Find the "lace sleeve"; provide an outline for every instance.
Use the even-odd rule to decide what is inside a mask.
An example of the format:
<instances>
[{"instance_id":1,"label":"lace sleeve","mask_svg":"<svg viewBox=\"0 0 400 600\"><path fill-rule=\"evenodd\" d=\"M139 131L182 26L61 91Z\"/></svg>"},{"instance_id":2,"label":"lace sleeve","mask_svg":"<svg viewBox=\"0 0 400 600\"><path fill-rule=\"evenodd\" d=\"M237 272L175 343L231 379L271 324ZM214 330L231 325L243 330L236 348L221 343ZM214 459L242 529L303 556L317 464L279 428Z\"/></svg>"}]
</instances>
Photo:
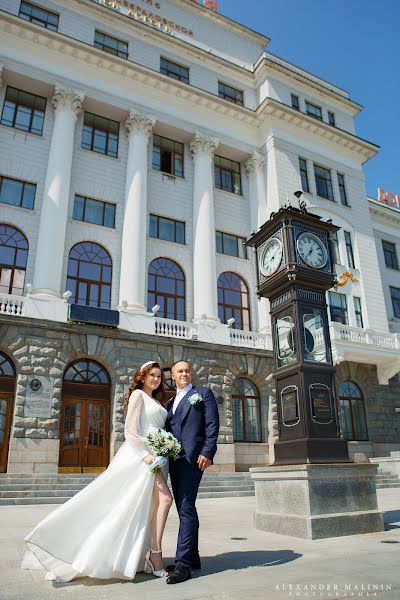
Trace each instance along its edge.
<instances>
[{"instance_id":1,"label":"lace sleeve","mask_svg":"<svg viewBox=\"0 0 400 600\"><path fill-rule=\"evenodd\" d=\"M124 431L126 442L135 449L142 459L143 458L151 453L146 443L146 438L141 435L141 429L140 425L141 417L144 406L143 394L139 390L135 390L130 396Z\"/></svg>"}]
</instances>

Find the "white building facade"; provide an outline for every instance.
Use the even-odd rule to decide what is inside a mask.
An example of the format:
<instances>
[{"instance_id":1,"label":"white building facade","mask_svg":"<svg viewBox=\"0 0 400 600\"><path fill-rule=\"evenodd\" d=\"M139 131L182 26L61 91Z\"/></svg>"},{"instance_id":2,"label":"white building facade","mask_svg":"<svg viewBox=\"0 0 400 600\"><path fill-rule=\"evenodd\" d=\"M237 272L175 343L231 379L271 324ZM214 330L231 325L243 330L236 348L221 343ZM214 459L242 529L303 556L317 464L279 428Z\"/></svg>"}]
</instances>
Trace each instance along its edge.
<instances>
[{"instance_id":1,"label":"white building facade","mask_svg":"<svg viewBox=\"0 0 400 600\"><path fill-rule=\"evenodd\" d=\"M346 92L266 52L269 40L193 0L128 1L96 0L21 1L4 0L0 13L1 112L0 131L0 389L2 395L0 430L1 470L20 473L103 469L123 439L123 396L135 368L148 359L159 360L167 375L172 362L181 357L192 361L198 383L212 386L219 404L222 425L216 470L240 470L267 462L276 431L270 326L268 302L257 299L254 255L243 243L276 210L295 199L293 193L300 189L309 209L341 227L333 243L339 287L328 293L334 359L338 367L337 386L343 430L352 451L359 448L373 456L400 449L399 385L395 376L400 369L400 330L393 326L386 280L381 280L382 262L377 233L394 238L393 220L382 217L366 198L363 164L377 153L377 146L356 136L354 119L361 109Z\"/></svg>"}]
</instances>

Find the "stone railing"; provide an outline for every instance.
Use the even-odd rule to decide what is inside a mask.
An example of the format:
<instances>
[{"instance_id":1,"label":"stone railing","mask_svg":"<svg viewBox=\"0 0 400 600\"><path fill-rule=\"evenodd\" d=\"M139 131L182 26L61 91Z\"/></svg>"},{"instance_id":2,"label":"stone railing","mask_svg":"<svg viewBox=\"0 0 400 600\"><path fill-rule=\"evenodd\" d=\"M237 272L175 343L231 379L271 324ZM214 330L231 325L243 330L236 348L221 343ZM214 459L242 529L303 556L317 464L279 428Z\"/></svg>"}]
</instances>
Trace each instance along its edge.
<instances>
[{"instance_id":1,"label":"stone railing","mask_svg":"<svg viewBox=\"0 0 400 600\"><path fill-rule=\"evenodd\" d=\"M334 322L330 324L331 330L331 336L333 341L338 341L347 342L353 344L359 344L372 346L379 348L392 350L400 348L400 337L398 334L382 332L378 332L367 329L356 328Z\"/></svg>"},{"instance_id":2,"label":"stone railing","mask_svg":"<svg viewBox=\"0 0 400 600\"><path fill-rule=\"evenodd\" d=\"M155 318L154 326L155 334L161 336L178 338L191 339L197 339L198 335L198 328L196 324L180 321L162 318Z\"/></svg>"},{"instance_id":3,"label":"stone railing","mask_svg":"<svg viewBox=\"0 0 400 600\"><path fill-rule=\"evenodd\" d=\"M231 345L236 346L244 347L255 348L266 350L272 350L272 336L264 334L255 332L232 329L230 329L230 339Z\"/></svg>"},{"instance_id":4,"label":"stone railing","mask_svg":"<svg viewBox=\"0 0 400 600\"><path fill-rule=\"evenodd\" d=\"M25 298L21 296L12 295L6 294L0 294L0 314L4 314L18 316L22 316L24 313Z\"/></svg>"}]
</instances>

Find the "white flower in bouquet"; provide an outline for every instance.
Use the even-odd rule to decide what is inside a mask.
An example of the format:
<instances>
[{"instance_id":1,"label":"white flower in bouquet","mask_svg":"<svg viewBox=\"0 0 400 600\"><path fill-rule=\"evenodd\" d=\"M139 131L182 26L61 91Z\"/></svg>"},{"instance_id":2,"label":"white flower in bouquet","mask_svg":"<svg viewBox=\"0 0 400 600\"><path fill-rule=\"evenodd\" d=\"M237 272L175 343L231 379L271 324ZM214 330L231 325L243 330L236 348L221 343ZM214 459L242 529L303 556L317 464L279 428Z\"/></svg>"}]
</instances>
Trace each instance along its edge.
<instances>
[{"instance_id":1,"label":"white flower in bouquet","mask_svg":"<svg viewBox=\"0 0 400 600\"><path fill-rule=\"evenodd\" d=\"M150 432L147 436L147 442L150 449L157 457L155 461L150 466L150 470L155 474L159 471L159 467L166 463L167 458L176 456L181 451L181 444L172 434L162 429L158 429Z\"/></svg>"}]
</instances>

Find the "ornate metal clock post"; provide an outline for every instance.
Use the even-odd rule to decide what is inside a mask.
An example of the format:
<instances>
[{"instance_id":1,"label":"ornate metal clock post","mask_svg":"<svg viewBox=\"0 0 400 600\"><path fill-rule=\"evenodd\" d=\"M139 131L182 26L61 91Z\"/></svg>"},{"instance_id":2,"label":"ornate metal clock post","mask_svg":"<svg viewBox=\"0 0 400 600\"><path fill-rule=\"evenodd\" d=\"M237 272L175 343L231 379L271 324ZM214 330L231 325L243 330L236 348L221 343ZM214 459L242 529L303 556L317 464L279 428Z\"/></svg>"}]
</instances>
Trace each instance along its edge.
<instances>
[{"instance_id":1,"label":"ornate metal clock post","mask_svg":"<svg viewBox=\"0 0 400 600\"><path fill-rule=\"evenodd\" d=\"M258 273L258 294L270 299L274 347L276 387L279 423L279 441L275 446L275 464L323 463L349 461L346 442L339 436L339 427L333 380L335 369L332 364L325 292L334 285L335 280L330 252L329 235L339 228L306 211L291 207L280 210L248 241L248 245L256 246Z\"/></svg>"}]
</instances>

